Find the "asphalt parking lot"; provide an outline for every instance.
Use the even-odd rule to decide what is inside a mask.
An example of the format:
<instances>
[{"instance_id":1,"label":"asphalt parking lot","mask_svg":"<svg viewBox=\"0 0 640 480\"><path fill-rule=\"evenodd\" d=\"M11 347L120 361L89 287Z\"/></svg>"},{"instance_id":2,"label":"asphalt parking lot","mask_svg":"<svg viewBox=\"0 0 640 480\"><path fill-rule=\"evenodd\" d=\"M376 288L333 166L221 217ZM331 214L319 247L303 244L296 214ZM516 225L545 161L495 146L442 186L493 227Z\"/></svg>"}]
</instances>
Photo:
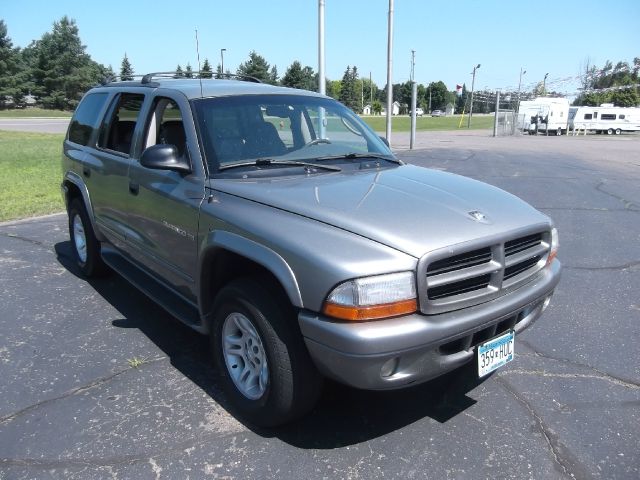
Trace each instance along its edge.
<instances>
[{"instance_id":1,"label":"asphalt parking lot","mask_svg":"<svg viewBox=\"0 0 640 480\"><path fill-rule=\"evenodd\" d=\"M398 155L407 162L469 176L496 185L526 200L555 219L560 232L563 278L551 305L539 321L516 339L516 360L480 384L468 369L409 390L394 392L363 392L329 383L318 406L308 418L283 428L265 431L244 424L230 414L209 365L206 340L172 318L116 275L86 283L72 264L65 216L59 215L0 225L0 479L36 479L317 478L423 478L640 479L640 152L640 135L572 137L520 137L492 138L481 132L466 134L439 132L419 135L418 150L405 150L407 136L397 135Z\"/></svg>"}]
</instances>

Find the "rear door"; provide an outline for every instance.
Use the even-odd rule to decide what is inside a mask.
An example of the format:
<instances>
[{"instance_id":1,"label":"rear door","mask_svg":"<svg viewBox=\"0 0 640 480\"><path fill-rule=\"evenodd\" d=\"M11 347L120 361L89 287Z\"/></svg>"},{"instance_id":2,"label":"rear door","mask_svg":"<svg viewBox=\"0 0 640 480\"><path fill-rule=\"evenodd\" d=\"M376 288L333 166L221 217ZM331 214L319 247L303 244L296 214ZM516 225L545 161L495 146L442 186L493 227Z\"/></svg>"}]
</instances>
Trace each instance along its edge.
<instances>
[{"instance_id":1,"label":"rear door","mask_svg":"<svg viewBox=\"0 0 640 480\"><path fill-rule=\"evenodd\" d=\"M166 280L189 300L195 300L195 278L197 270L197 239L199 211L204 195L205 171L199 158L195 129L187 100L180 94L168 91L165 95L156 95L150 103L145 115L145 125L141 137L141 143L130 166L128 191L127 242L131 255L151 271ZM157 144L175 145L179 155L190 160L192 165L192 172L187 174L169 170L151 169L141 166L139 160L144 149Z\"/></svg>"}]
</instances>

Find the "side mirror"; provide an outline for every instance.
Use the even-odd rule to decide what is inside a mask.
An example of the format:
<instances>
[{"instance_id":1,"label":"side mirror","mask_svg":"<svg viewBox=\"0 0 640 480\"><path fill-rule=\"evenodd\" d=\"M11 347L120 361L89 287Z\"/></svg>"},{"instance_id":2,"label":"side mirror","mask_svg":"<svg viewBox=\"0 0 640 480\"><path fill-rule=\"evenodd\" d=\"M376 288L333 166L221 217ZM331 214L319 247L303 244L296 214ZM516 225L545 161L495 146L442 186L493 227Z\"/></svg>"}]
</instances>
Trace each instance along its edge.
<instances>
[{"instance_id":1,"label":"side mirror","mask_svg":"<svg viewBox=\"0 0 640 480\"><path fill-rule=\"evenodd\" d=\"M389 141L387 140L388 139L382 136L379 136L379 137L382 141L387 147L390 147Z\"/></svg>"},{"instance_id":2,"label":"side mirror","mask_svg":"<svg viewBox=\"0 0 640 480\"><path fill-rule=\"evenodd\" d=\"M146 168L164 170L171 170L186 174L191 172L191 167L185 156L179 157L177 149L174 145L162 144L158 144L147 148L143 152L139 163Z\"/></svg>"}]
</instances>

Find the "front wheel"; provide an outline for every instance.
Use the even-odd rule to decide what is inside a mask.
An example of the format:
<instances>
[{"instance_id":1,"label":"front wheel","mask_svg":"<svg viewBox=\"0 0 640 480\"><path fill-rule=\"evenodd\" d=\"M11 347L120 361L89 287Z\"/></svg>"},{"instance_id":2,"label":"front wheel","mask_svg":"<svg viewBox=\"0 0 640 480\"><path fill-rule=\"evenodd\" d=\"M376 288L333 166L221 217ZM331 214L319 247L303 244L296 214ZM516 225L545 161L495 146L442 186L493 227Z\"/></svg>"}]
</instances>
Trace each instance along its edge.
<instances>
[{"instance_id":1,"label":"front wheel","mask_svg":"<svg viewBox=\"0 0 640 480\"><path fill-rule=\"evenodd\" d=\"M211 342L215 365L221 376L223 389L240 415L256 425L270 427L286 423L304 415L315 405L321 388L321 379L307 351L293 311L286 299L274 288L269 288L269 280L259 281L247 278L232 282L219 293L215 303L211 329Z\"/></svg>"},{"instance_id":2,"label":"front wheel","mask_svg":"<svg viewBox=\"0 0 640 480\"><path fill-rule=\"evenodd\" d=\"M560 128L558 128L556 132L557 137L558 136L562 136L562 129Z\"/></svg>"},{"instance_id":3,"label":"front wheel","mask_svg":"<svg viewBox=\"0 0 640 480\"><path fill-rule=\"evenodd\" d=\"M610 128L606 131L607 135L611 135L613 134L613 130L614 129Z\"/></svg>"},{"instance_id":4,"label":"front wheel","mask_svg":"<svg viewBox=\"0 0 640 480\"><path fill-rule=\"evenodd\" d=\"M68 210L69 226L69 232L75 261L82 273L87 277L101 276L108 272L108 268L101 258L100 249L100 243L96 238L84 204L80 199L76 198L70 202Z\"/></svg>"}]
</instances>

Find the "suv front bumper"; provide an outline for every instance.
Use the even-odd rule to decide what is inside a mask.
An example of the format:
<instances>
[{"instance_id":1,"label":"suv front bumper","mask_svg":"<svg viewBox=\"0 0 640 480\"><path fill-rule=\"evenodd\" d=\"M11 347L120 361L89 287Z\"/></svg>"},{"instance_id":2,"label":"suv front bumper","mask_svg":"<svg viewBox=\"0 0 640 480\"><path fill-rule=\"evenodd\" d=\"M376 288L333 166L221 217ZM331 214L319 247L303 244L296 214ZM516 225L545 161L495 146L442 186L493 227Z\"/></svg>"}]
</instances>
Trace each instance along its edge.
<instances>
[{"instance_id":1,"label":"suv front bumper","mask_svg":"<svg viewBox=\"0 0 640 480\"><path fill-rule=\"evenodd\" d=\"M560 279L561 263L555 259L551 265L546 267L529 283L509 294L476 306L437 315L416 314L385 320L354 323L338 322L310 311L301 311L299 315L300 328L311 356L319 370L325 375L347 385L359 388L373 390L396 389L430 380L462 365L474 358L476 345L494 336L512 328L519 333L534 323L543 311Z\"/></svg>"}]
</instances>

